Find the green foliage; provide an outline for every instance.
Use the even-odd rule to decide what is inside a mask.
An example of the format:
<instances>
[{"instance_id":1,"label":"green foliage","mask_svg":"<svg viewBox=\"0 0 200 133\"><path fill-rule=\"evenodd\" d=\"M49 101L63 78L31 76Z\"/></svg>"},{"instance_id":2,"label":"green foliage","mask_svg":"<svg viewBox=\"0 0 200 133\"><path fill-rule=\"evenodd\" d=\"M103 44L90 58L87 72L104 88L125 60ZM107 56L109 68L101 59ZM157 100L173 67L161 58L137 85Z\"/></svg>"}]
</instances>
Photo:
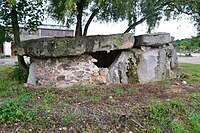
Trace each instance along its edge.
<instances>
[{"instance_id":1,"label":"green foliage","mask_svg":"<svg viewBox=\"0 0 200 133\"><path fill-rule=\"evenodd\" d=\"M71 121L75 121L79 119L78 118L75 114L65 114L61 121L62 124L64 125L70 123Z\"/></svg>"},{"instance_id":2,"label":"green foliage","mask_svg":"<svg viewBox=\"0 0 200 133\"><path fill-rule=\"evenodd\" d=\"M88 91L88 87L84 87L80 89L82 90L79 91L79 95L82 96L86 96L86 95Z\"/></svg>"},{"instance_id":3,"label":"green foliage","mask_svg":"<svg viewBox=\"0 0 200 133\"><path fill-rule=\"evenodd\" d=\"M1 66L0 69L0 73L1 77L0 75L0 80L9 80L10 78L10 73L9 73L11 69L9 66Z\"/></svg>"},{"instance_id":4,"label":"green foliage","mask_svg":"<svg viewBox=\"0 0 200 133\"><path fill-rule=\"evenodd\" d=\"M31 94L32 98L31 100L34 100L32 101L36 100L36 102L34 103L32 103L32 109L31 107L32 112L42 112L42 114L38 114L38 118L36 119L43 119L44 115L43 117L43 113L49 111L47 110L52 110L52 108L51 103L55 101L56 100L56 96L54 90L49 89L51 88L46 89L42 88L40 88L36 90L35 89L34 93Z\"/></svg>"},{"instance_id":5,"label":"green foliage","mask_svg":"<svg viewBox=\"0 0 200 133\"><path fill-rule=\"evenodd\" d=\"M31 112L24 107L23 104L27 102L30 98L30 94L26 92L22 85L17 82L12 80L10 73L13 70L10 70L14 68L6 66L1 66L0 69L0 76L1 74L0 81L0 103L1 101L0 110L0 123L4 123L23 122L27 122L31 121L34 117L34 113ZM3 100L1 99L2 97L3 99Z\"/></svg>"},{"instance_id":6,"label":"green foliage","mask_svg":"<svg viewBox=\"0 0 200 133\"><path fill-rule=\"evenodd\" d=\"M193 133L197 133L200 132L200 112L196 113L189 113L187 117L187 119L190 125L191 125L192 131Z\"/></svg>"},{"instance_id":7,"label":"green foliage","mask_svg":"<svg viewBox=\"0 0 200 133\"><path fill-rule=\"evenodd\" d=\"M158 25L161 18L165 18L167 21L170 18L176 19L178 15L184 13L190 15L192 19L196 22L199 29L200 10L198 5L200 5L199 0L181 0L183 1L177 0L127 0L123 1L119 0L84 0L80 1L76 0L69 0L71 1L65 0L60 1L58 0L50 0L50 5L48 11L53 18L64 23L69 26L77 23L78 19L81 21L82 26L90 20L88 18L92 16L92 20L94 19L100 22L117 22L123 20L127 20L130 27L125 31L128 32L132 29L133 31L137 25L145 21L147 22L148 28L148 32L149 32ZM98 11L97 13L93 14L97 9Z\"/></svg>"},{"instance_id":8,"label":"green foliage","mask_svg":"<svg viewBox=\"0 0 200 133\"><path fill-rule=\"evenodd\" d=\"M187 52L198 53L200 52L200 36L196 36L198 37L192 37L191 39L187 39L177 40L174 42L174 45L177 51L181 53Z\"/></svg>"},{"instance_id":9,"label":"green foliage","mask_svg":"<svg viewBox=\"0 0 200 133\"><path fill-rule=\"evenodd\" d=\"M0 24L4 24L6 26L11 25L11 14L10 14L13 9L14 6L17 10L18 18L19 23L24 24L24 23L27 24L27 28L29 28L33 30L35 29L37 25L40 25L43 18L44 9L43 4L44 1L40 0L34 0L36 1L28 0L11 0L7 1L4 1L0 2L1 11L0 14Z\"/></svg>"},{"instance_id":10,"label":"green foliage","mask_svg":"<svg viewBox=\"0 0 200 133\"><path fill-rule=\"evenodd\" d=\"M157 122L159 121L161 125L165 125L170 119L168 116L169 109L167 105L165 104L163 104L159 102L154 105L149 107L149 111L151 112L149 116L150 119L153 119L157 121Z\"/></svg>"},{"instance_id":11,"label":"green foliage","mask_svg":"<svg viewBox=\"0 0 200 133\"><path fill-rule=\"evenodd\" d=\"M186 80L190 82L191 81L200 81L200 68L199 70L200 66L199 64L179 64L179 67L182 68L183 72L187 72L185 73L187 74L182 73L181 78ZM191 75L194 77L190 77L187 73L193 74Z\"/></svg>"},{"instance_id":12,"label":"green foliage","mask_svg":"<svg viewBox=\"0 0 200 133\"><path fill-rule=\"evenodd\" d=\"M129 95L130 94L138 93L140 91L136 88L129 88L128 91Z\"/></svg>"},{"instance_id":13,"label":"green foliage","mask_svg":"<svg viewBox=\"0 0 200 133\"><path fill-rule=\"evenodd\" d=\"M102 98L101 97L96 95L91 95L93 96L90 96L87 98L91 101L98 101Z\"/></svg>"},{"instance_id":14,"label":"green foliage","mask_svg":"<svg viewBox=\"0 0 200 133\"><path fill-rule=\"evenodd\" d=\"M200 77L200 68L199 70L200 66L199 64L179 64L179 66L185 70L187 72L192 74L193 76Z\"/></svg>"},{"instance_id":15,"label":"green foliage","mask_svg":"<svg viewBox=\"0 0 200 133\"><path fill-rule=\"evenodd\" d=\"M193 109L190 102L194 102L193 104L198 104L200 99L198 97L198 99L195 103L193 99L195 97L196 99L199 94L198 92L197 95L193 96L188 96L190 100L181 99L179 100L171 100L167 102L161 103L163 102L158 102L153 105L149 106L147 110L147 117L148 115L147 122L148 125L152 125L154 126L153 130L151 127L151 131L154 132L165 132L167 131L179 133L186 132L199 132L200 124L200 115L199 108L194 109L197 111L192 111Z\"/></svg>"},{"instance_id":16,"label":"green foliage","mask_svg":"<svg viewBox=\"0 0 200 133\"><path fill-rule=\"evenodd\" d=\"M69 106L69 103L65 102L58 102L58 104L56 105L61 106L65 106L63 107Z\"/></svg>"},{"instance_id":17,"label":"green foliage","mask_svg":"<svg viewBox=\"0 0 200 133\"><path fill-rule=\"evenodd\" d=\"M100 88L93 88L90 86L79 85L74 88L57 89L53 88L26 88L11 78L6 74L11 74L13 67L4 66L0 66L0 127L8 126L15 127L15 123L21 130L26 131L26 126L28 129L32 127L34 132L41 131L42 127L46 131L54 131L67 127L63 129L68 129L77 130L81 132L85 131L96 132L108 132L114 129L113 126L120 125L126 130L121 130L116 132L141 132L174 132L178 133L187 132L198 133L200 128L200 94L199 92L182 96L178 99L170 99L161 101L153 100L151 105L145 103L137 104L137 100L136 101L129 99L131 94L138 93L135 98L139 98L143 96L148 99L149 94L154 92L146 93L147 97L143 95L137 89L132 86L126 85L121 88L118 86L103 86ZM199 66L195 67L192 65L186 64L182 64L183 68L193 73L199 74ZM120 99L124 100L121 105ZM130 103L127 105L122 106L125 103ZM155 94L160 96L160 92ZM141 85L140 90L144 89ZM83 91L82 95L78 94ZM191 66L194 68L190 70ZM168 82L162 84L168 84ZM148 88L148 85L144 86ZM128 93L128 99L126 98ZM155 97L154 97L149 97L150 99ZM149 99L145 100L149 102Z\"/></svg>"},{"instance_id":18,"label":"green foliage","mask_svg":"<svg viewBox=\"0 0 200 133\"><path fill-rule=\"evenodd\" d=\"M123 90L119 89L121 88L114 87L112 90L114 91L115 95L119 95L123 94Z\"/></svg>"},{"instance_id":19,"label":"green foliage","mask_svg":"<svg viewBox=\"0 0 200 133\"><path fill-rule=\"evenodd\" d=\"M171 82L168 80L165 80L161 81L160 85L161 83L161 86L166 87L171 85Z\"/></svg>"},{"instance_id":20,"label":"green foliage","mask_svg":"<svg viewBox=\"0 0 200 133\"><path fill-rule=\"evenodd\" d=\"M44 101L43 99L44 103L50 104L48 103L51 103L54 99L55 101L56 96L55 96L54 92L49 92L43 96Z\"/></svg>"},{"instance_id":21,"label":"green foliage","mask_svg":"<svg viewBox=\"0 0 200 133\"><path fill-rule=\"evenodd\" d=\"M139 79L137 73L137 66L134 65L132 61L129 65L128 70L127 68L127 73L126 74L128 78L128 82L132 84L139 83Z\"/></svg>"},{"instance_id":22,"label":"green foliage","mask_svg":"<svg viewBox=\"0 0 200 133\"><path fill-rule=\"evenodd\" d=\"M0 107L0 123L8 123L23 122L27 122L31 121L34 117L34 114L28 111L24 108L23 103L27 101L30 97L30 95L25 93L23 94L22 94L15 98L3 100L2 103L2 105Z\"/></svg>"},{"instance_id":23,"label":"green foliage","mask_svg":"<svg viewBox=\"0 0 200 133\"><path fill-rule=\"evenodd\" d=\"M0 96L5 97L13 96L14 95L18 95L24 92L26 90L24 90L22 85L21 84L20 85L18 81L14 80L13 80L11 72L13 71L13 68L8 66L0 66L0 76L1 74L0 79Z\"/></svg>"},{"instance_id":24,"label":"green foliage","mask_svg":"<svg viewBox=\"0 0 200 133\"><path fill-rule=\"evenodd\" d=\"M179 133L186 132L193 132L195 133L200 131L200 109L199 105L200 99L200 93L195 93L186 97L176 100L170 100L166 102L158 102L150 106L149 107L147 111L148 117L151 118L147 120L149 125L154 125L155 129L152 130L154 131L166 131L166 129L173 132L181 132Z\"/></svg>"},{"instance_id":25,"label":"green foliage","mask_svg":"<svg viewBox=\"0 0 200 133\"><path fill-rule=\"evenodd\" d=\"M12 75L11 77L14 78L12 79L20 82L26 82L28 77L29 71L27 68L26 71L24 71L21 69L20 69L19 65L15 65L14 67L13 65L13 68L11 72L11 76Z\"/></svg>"},{"instance_id":26,"label":"green foliage","mask_svg":"<svg viewBox=\"0 0 200 133\"><path fill-rule=\"evenodd\" d=\"M76 87L78 87L78 93L80 97L80 100L87 99L91 101L97 101L101 99L101 97L93 92L93 88L88 86L85 86L80 84Z\"/></svg>"},{"instance_id":27,"label":"green foliage","mask_svg":"<svg viewBox=\"0 0 200 133\"><path fill-rule=\"evenodd\" d=\"M185 132L185 129L183 124L178 122L171 122L170 125L170 127L173 133L181 133Z\"/></svg>"},{"instance_id":28,"label":"green foliage","mask_svg":"<svg viewBox=\"0 0 200 133\"><path fill-rule=\"evenodd\" d=\"M0 92L1 90L0 96L7 97L8 96L17 95L24 92L24 89L23 89L21 84L16 84L19 82L13 81L0 80Z\"/></svg>"},{"instance_id":29,"label":"green foliage","mask_svg":"<svg viewBox=\"0 0 200 133\"><path fill-rule=\"evenodd\" d=\"M25 27L26 28L30 30L36 30L36 29L39 24L40 26L43 19L44 13L44 7L43 2L46 2L42 0L33 0L35 1L29 0L2 0L4 1L0 1L0 9L1 7L0 14L0 42L9 41L11 41L11 34L16 34L12 27L14 23L19 26L18 24L23 24ZM18 22L13 22L12 24L13 19L11 13L14 12L15 10L17 14L17 18Z\"/></svg>"},{"instance_id":30,"label":"green foliage","mask_svg":"<svg viewBox=\"0 0 200 133\"><path fill-rule=\"evenodd\" d=\"M1 40L7 40L8 36L7 38L8 35L12 36L8 33L12 33L15 46L14 44L12 50L17 54L17 48L20 47L20 29L19 24L21 24L26 28L30 30L36 30L37 26L40 25L41 25L41 21L43 20L44 10L43 2L47 1L45 0L2 0L4 1L0 1L0 26L3 27L1 30L0 36L2 36ZM19 65L21 70L25 70L27 67L24 60L21 55L16 55L18 56L18 61L20 65Z\"/></svg>"},{"instance_id":31,"label":"green foliage","mask_svg":"<svg viewBox=\"0 0 200 133\"><path fill-rule=\"evenodd\" d=\"M150 15L147 19L148 30L149 32L157 25L159 25L159 20L160 22L161 18L166 18L164 19L169 20L169 18L176 19L178 18L180 14L185 14L190 15L193 20L198 23L200 22L199 20L200 16L199 5L198 7L200 1L198 0L176 0L141 0L141 2L140 4L142 16L146 16Z\"/></svg>"},{"instance_id":32,"label":"green foliage","mask_svg":"<svg viewBox=\"0 0 200 133\"><path fill-rule=\"evenodd\" d=\"M76 24L77 25L78 18L81 22L81 25L87 25L85 24L91 20L89 19L101 22L110 22L114 21L115 22L127 19L130 19L131 22L135 22L136 15L137 13L135 12L136 8L136 2L139 0L128 0L124 1L118 0L81 0L83 1L71 0L70 1L64 0L61 1L57 0L50 0L50 4L48 10L48 11L52 18L61 22L69 26ZM83 29L79 29L81 30L80 33Z\"/></svg>"},{"instance_id":33,"label":"green foliage","mask_svg":"<svg viewBox=\"0 0 200 133\"><path fill-rule=\"evenodd\" d=\"M1 25L1 22L0 24L0 42L3 42L8 41L8 42L12 40L8 30L6 27Z\"/></svg>"}]
</instances>

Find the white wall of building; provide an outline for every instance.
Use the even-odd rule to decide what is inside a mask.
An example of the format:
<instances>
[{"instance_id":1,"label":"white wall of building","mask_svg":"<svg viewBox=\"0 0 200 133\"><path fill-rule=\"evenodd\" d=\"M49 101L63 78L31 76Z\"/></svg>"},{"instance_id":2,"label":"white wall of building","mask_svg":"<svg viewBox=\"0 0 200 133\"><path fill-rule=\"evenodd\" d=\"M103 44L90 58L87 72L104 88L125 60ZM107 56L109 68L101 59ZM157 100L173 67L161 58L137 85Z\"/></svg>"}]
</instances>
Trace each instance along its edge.
<instances>
[{"instance_id":1,"label":"white wall of building","mask_svg":"<svg viewBox=\"0 0 200 133\"><path fill-rule=\"evenodd\" d=\"M4 51L4 55L7 56L11 56L12 55L11 48L11 42L4 42L3 47Z\"/></svg>"}]
</instances>

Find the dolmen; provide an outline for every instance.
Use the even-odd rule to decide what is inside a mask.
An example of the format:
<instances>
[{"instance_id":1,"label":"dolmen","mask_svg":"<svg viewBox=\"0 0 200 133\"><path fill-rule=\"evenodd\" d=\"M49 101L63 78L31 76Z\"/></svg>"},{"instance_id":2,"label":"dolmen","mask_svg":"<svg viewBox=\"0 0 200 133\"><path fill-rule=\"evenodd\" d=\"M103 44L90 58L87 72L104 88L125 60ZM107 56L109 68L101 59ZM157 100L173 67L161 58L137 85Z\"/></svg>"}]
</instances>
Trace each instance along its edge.
<instances>
[{"instance_id":1,"label":"dolmen","mask_svg":"<svg viewBox=\"0 0 200 133\"><path fill-rule=\"evenodd\" d=\"M28 84L36 86L53 86L59 88L65 88L79 83L84 84L100 85L103 84L125 84L146 83L156 81L160 81L168 79L176 78L178 65L176 52L172 44L173 39L169 33L158 33L135 36L129 33L124 34L102 35L75 37L61 37L43 38L24 41L21 44L19 52L22 55L30 56L31 60L27 82Z\"/></svg>"}]
</instances>

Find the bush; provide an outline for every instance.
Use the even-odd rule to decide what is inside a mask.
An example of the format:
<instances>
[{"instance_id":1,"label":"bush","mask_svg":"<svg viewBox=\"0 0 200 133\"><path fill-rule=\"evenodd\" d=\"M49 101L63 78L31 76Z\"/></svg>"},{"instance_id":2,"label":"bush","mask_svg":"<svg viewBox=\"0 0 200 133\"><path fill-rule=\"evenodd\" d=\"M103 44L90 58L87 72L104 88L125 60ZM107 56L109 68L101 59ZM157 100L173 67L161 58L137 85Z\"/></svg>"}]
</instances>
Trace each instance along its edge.
<instances>
[{"instance_id":1,"label":"bush","mask_svg":"<svg viewBox=\"0 0 200 133\"><path fill-rule=\"evenodd\" d=\"M18 81L22 83L25 83L27 80L29 72L29 69L28 69L24 71L19 68L19 65L15 65L14 67L13 65L13 68L11 72L11 78L14 80Z\"/></svg>"}]
</instances>

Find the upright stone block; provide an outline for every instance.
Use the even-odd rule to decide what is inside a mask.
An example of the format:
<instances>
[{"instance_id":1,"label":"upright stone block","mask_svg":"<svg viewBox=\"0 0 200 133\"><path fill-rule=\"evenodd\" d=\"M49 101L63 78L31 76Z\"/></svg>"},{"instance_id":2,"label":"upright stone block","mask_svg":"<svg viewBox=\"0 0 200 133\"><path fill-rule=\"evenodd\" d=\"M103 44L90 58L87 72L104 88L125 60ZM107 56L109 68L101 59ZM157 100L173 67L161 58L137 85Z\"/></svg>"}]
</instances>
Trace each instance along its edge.
<instances>
[{"instance_id":1,"label":"upright stone block","mask_svg":"<svg viewBox=\"0 0 200 133\"><path fill-rule=\"evenodd\" d=\"M176 77L177 59L176 51L171 44L171 36L167 33L151 34L133 37L132 34L122 34L101 36L75 37L47 38L32 40L22 42L24 54L30 56L32 60L29 71L28 83L32 85L41 86L54 86L58 88L63 88L71 86L78 83L85 84L101 85L102 84L119 84L128 83L132 84L137 83L145 83L164 80Z\"/></svg>"},{"instance_id":2,"label":"upright stone block","mask_svg":"<svg viewBox=\"0 0 200 133\"><path fill-rule=\"evenodd\" d=\"M160 81L168 79L176 78L176 74L178 66L177 60L178 58L175 52L172 50L173 46L171 45L166 47L157 49L150 49L146 51L142 51L142 49L138 55L139 62L137 66L138 80L139 78L140 83L146 83L156 81ZM133 50L133 52L137 52L135 51Z\"/></svg>"}]
</instances>

